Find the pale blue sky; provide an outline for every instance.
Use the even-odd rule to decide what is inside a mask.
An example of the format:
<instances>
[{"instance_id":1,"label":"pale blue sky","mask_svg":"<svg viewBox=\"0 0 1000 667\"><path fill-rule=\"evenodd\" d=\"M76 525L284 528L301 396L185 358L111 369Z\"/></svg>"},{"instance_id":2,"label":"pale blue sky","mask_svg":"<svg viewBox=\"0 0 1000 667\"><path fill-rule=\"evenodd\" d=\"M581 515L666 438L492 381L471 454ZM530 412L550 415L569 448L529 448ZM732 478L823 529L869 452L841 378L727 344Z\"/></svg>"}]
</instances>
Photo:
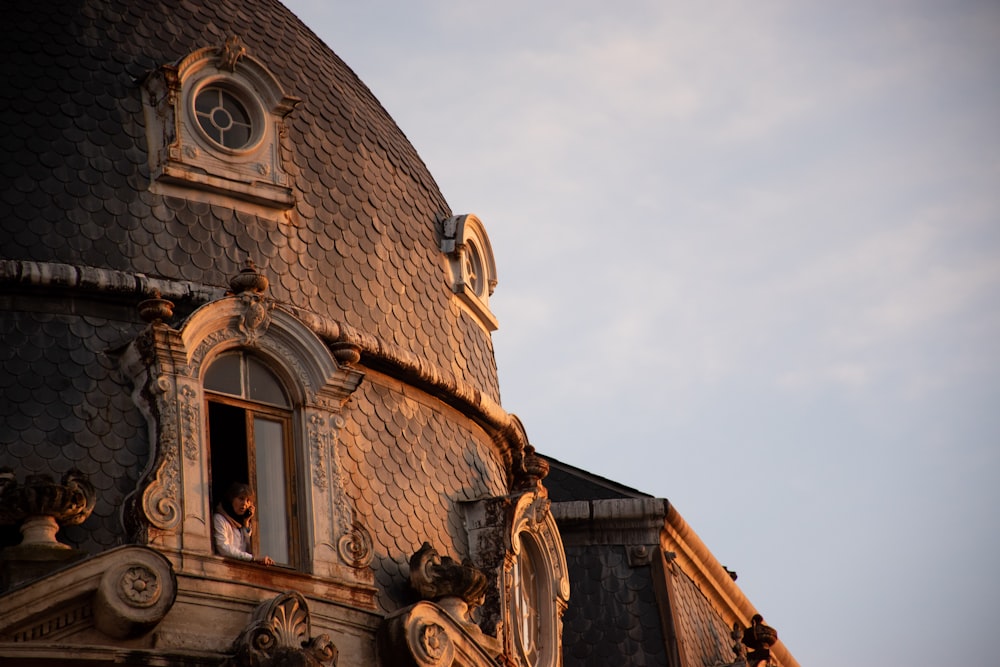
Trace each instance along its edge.
<instances>
[{"instance_id":1,"label":"pale blue sky","mask_svg":"<svg viewBox=\"0 0 1000 667\"><path fill-rule=\"evenodd\" d=\"M456 213L475 212L486 224L497 259L499 284L492 302L502 328L494 335L504 408L519 415L540 451L672 501L723 563L739 572L739 584L804 666L994 664L993 610L1000 593L1000 490L1000 2L454 2L349 2L296 0L288 4L366 82L417 148Z\"/></svg>"}]
</instances>

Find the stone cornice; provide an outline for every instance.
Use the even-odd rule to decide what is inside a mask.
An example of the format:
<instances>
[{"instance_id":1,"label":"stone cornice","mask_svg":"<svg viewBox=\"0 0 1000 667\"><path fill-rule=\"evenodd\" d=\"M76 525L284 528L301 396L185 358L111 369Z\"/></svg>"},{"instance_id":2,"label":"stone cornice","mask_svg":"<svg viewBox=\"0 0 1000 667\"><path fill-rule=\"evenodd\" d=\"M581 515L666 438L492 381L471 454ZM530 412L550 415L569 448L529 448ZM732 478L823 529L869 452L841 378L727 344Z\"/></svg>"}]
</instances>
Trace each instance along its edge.
<instances>
[{"instance_id":1,"label":"stone cornice","mask_svg":"<svg viewBox=\"0 0 1000 667\"><path fill-rule=\"evenodd\" d=\"M653 498L624 498L583 501L557 502L552 504L551 511L558 524L564 544L568 546L597 544L634 546L643 545L655 546L659 544L660 536L669 506L668 500Z\"/></svg>"},{"instance_id":2,"label":"stone cornice","mask_svg":"<svg viewBox=\"0 0 1000 667\"><path fill-rule=\"evenodd\" d=\"M360 347L362 363L398 379L414 385L468 415L489 432L508 466L527 441L514 416L506 412L498 403L471 384L445 374L434 364L382 339L332 318L286 304L278 305L302 321L328 344L346 342ZM88 292L101 297L131 298L136 302L158 295L165 299L185 302L196 307L224 297L226 288L187 281L160 279L141 274L94 267L20 260L0 259L0 284L12 284L24 287Z\"/></svg>"}]
</instances>

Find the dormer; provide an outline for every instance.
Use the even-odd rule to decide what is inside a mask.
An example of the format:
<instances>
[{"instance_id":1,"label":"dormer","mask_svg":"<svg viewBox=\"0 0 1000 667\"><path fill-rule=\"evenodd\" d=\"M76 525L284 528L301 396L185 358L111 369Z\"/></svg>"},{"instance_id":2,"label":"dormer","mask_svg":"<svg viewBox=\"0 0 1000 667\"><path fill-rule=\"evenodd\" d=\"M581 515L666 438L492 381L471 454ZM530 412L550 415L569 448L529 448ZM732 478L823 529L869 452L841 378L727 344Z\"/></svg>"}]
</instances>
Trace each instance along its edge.
<instances>
[{"instance_id":1,"label":"dormer","mask_svg":"<svg viewBox=\"0 0 1000 667\"><path fill-rule=\"evenodd\" d=\"M283 121L300 100L285 93L277 78L259 61L247 53L239 38L233 35L222 46L197 49L176 63L163 65L147 77L143 87L150 169L154 190L183 196L192 191L212 193L279 210L290 209L294 204L292 185L282 145L287 136Z\"/></svg>"}]
</instances>

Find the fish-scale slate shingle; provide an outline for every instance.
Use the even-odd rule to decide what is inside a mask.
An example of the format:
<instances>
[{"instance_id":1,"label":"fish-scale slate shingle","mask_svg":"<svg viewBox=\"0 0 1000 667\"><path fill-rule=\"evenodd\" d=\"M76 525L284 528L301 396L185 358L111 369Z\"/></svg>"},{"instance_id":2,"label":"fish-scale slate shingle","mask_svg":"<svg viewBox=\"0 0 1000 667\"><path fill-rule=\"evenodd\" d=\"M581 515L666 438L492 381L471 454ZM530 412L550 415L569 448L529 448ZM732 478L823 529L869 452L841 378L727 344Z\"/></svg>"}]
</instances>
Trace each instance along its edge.
<instances>
[{"instance_id":1,"label":"fish-scale slate shingle","mask_svg":"<svg viewBox=\"0 0 1000 667\"><path fill-rule=\"evenodd\" d=\"M506 493L506 475L488 437L442 405L430 405L409 397L402 387L371 376L362 386L345 412L345 428L340 438L341 456L347 491L361 520L373 534L376 579L381 585L380 604L387 612L414 601L407 585L409 557L426 541L457 558L467 554L466 531L458 502Z\"/></svg>"},{"instance_id":2,"label":"fish-scale slate shingle","mask_svg":"<svg viewBox=\"0 0 1000 667\"><path fill-rule=\"evenodd\" d=\"M120 544L125 538L119 516L124 497L133 490L149 452L145 422L131 398L128 388L122 385L112 347L128 334L119 323L74 314L18 310L15 303L0 321L0 392L4 398L0 403L0 464L15 468L22 479L25 474L47 474L56 479L74 467L86 473L99 493L94 511L83 525L63 528L61 539L86 551L94 552Z\"/></svg>"},{"instance_id":3,"label":"fish-scale slate shingle","mask_svg":"<svg viewBox=\"0 0 1000 667\"><path fill-rule=\"evenodd\" d=\"M0 124L8 130L0 141L0 223L5 227L0 244L0 258L94 266L224 287L249 256L271 276L273 297L345 322L439 368L443 375L476 387L495 400L499 400L490 337L454 305L438 244L435 217L451 213L436 184L408 141L378 102L350 69L278 2L259 2L252 13L233 0L177 6L154 2L106 0L75 3L37 21L37 3L6 3L0 56L10 77L0 93ZM219 46L231 34L239 34L251 55L265 63L288 93L303 100L288 118L289 165L296 204L291 220L278 222L236 209L151 194L141 84L147 73L204 46Z\"/></svg>"},{"instance_id":4,"label":"fish-scale slate shingle","mask_svg":"<svg viewBox=\"0 0 1000 667\"><path fill-rule=\"evenodd\" d=\"M35 2L6 2L0 28L0 57L6 81L0 90L0 375L0 467L58 476L75 467L86 473L98 492L97 507L84 524L62 529L61 540L91 553L128 541L121 519L122 506L151 462L147 422L133 400L118 357L144 326L135 310L141 280L177 281L191 298L178 300L174 327L207 298L219 297L249 257L270 279L269 295L279 302L344 324L398 358L414 360L442 386L465 386L498 403L499 397L491 338L455 301L439 245L437 219L452 213L414 148L357 76L277 1L259 0L249 12L240 1L164 3L147 0L84 0L42 13ZM345 408L340 450L347 494L375 543L374 573L386 611L411 601L406 561L425 539L456 558L467 554L467 538L457 502L507 492L506 471L490 437L465 416L435 399L420 404L399 385L371 374ZM152 185L142 87L148 74L201 48L219 46L234 34L300 103L288 117L285 164L295 200L290 210L278 213L174 186L167 195ZM16 541L17 535L4 528L0 540ZM45 280L23 280L32 271Z\"/></svg>"}]
</instances>

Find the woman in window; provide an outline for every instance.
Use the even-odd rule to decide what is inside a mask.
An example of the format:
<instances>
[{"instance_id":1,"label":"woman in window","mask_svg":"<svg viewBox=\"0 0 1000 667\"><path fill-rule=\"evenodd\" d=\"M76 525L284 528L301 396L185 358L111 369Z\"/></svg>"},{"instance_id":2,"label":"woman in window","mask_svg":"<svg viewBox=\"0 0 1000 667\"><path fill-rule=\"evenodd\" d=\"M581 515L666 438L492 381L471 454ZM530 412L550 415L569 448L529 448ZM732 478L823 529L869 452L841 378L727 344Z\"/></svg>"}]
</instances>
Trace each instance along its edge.
<instances>
[{"instance_id":1,"label":"woman in window","mask_svg":"<svg viewBox=\"0 0 1000 667\"><path fill-rule=\"evenodd\" d=\"M213 529L214 541L217 552L224 556L241 560L258 562L270 566L274 561L266 555L261 558L255 558L252 553L251 541L252 531L251 519L254 512L253 495L249 485L234 482L226 491L224 499L216 506L213 518Z\"/></svg>"}]
</instances>

